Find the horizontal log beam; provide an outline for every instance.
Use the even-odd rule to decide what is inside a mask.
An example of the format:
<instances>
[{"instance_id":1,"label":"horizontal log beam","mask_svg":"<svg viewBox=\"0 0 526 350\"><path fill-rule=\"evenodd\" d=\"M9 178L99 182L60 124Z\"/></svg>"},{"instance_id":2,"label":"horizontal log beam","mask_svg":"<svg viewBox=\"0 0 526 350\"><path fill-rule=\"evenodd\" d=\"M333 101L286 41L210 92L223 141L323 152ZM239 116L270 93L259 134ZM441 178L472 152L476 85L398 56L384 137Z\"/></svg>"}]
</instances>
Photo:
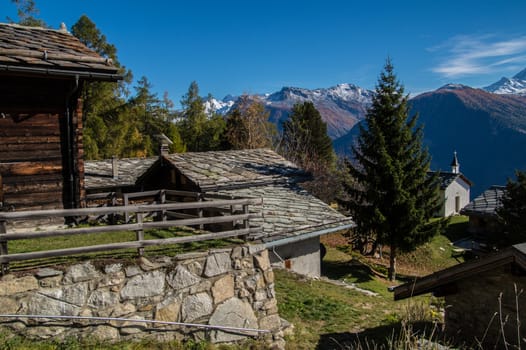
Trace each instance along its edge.
<instances>
[{"instance_id":1,"label":"horizontal log beam","mask_svg":"<svg viewBox=\"0 0 526 350\"><path fill-rule=\"evenodd\" d=\"M66 217L77 216L104 215L116 213L153 212L153 211L170 210L179 211L177 210L208 208L235 205L261 205L263 202L261 198L243 198L245 199L224 200L192 202L168 203L170 204L137 205L123 206L92 208L68 209L60 209L37 211L30 211L10 212L0 213L0 220L7 220L20 219L18 220L46 217Z\"/></svg>"}]
</instances>

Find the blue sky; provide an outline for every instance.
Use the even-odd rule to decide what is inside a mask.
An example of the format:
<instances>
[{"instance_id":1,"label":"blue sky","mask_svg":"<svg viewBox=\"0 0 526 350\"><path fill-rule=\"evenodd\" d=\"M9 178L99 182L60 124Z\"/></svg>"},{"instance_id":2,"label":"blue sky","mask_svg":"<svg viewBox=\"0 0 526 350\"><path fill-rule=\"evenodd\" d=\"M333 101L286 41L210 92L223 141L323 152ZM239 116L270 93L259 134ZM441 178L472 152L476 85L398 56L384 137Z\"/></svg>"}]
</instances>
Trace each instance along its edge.
<instances>
[{"instance_id":1,"label":"blue sky","mask_svg":"<svg viewBox=\"0 0 526 350\"><path fill-rule=\"evenodd\" d=\"M118 49L118 60L133 71L135 79L146 76L160 96L166 91L177 104L193 80L198 82L202 96L210 93L218 99L230 94L275 92L284 86L311 88L329 87L341 83L352 83L365 88L373 89L387 56L391 57L396 72L408 93L415 94L435 89L447 83L459 83L477 87L489 85L504 76L510 77L526 67L526 0L458 0L378 1L330 0L204 1L67 0L36 0L39 17L56 29L63 21L69 28L85 13ZM8 0L0 0L0 13L4 14L2 21L9 17L16 19L16 7Z\"/></svg>"}]
</instances>

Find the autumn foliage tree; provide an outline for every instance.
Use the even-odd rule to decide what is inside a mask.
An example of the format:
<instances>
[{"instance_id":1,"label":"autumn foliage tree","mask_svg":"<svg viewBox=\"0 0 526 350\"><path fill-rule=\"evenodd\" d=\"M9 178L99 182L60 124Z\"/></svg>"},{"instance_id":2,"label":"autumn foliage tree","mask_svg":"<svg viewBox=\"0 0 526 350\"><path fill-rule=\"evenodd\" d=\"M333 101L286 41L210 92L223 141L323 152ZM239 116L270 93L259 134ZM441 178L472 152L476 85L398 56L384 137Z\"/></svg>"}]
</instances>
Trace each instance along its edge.
<instances>
[{"instance_id":1,"label":"autumn foliage tree","mask_svg":"<svg viewBox=\"0 0 526 350\"><path fill-rule=\"evenodd\" d=\"M225 135L229 148L236 149L245 149L268 148L272 147L277 134L276 126L268 121L269 114L260 100L255 97L244 94L238 100L235 107L227 116L227 121Z\"/></svg>"}]
</instances>

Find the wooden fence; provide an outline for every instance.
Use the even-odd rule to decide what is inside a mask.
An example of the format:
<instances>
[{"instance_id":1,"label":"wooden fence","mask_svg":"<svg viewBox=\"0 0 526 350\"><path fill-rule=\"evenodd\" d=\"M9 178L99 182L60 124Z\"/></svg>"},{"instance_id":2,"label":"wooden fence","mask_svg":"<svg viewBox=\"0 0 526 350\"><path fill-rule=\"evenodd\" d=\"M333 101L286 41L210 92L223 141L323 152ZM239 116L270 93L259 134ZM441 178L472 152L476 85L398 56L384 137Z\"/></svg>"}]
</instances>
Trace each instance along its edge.
<instances>
[{"instance_id":1,"label":"wooden fence","mask_svg":"<svg viewBox=\"0 0 526 350\"><path fill-rule=\"evenodd\" d=\"M231 199L212 198L195 193L193 197L199 201L177 202L173 201L160 203L134 205L130 204L126 205L104 206L75 209L63 209L11 212L0 212L0 255L1 273L8 272L9 262L105 251L132 248L138 249L138 253L142 255L144 247L169 244L176 244L234 237L245 237L251 233L259 232L261 229L257 227L250 227L250 219L261 215L249 212L249 205L262 205L262 199L235 198ZM9 241L50 237L116 232L119 231L136 231L136 241L106 244L33 252L9 254L8 245ZM119 217L126 218L123 222L110 225L61 229L55 229L43 231L28 230L21 232L8 232L9 222L55 217L72 218L84 218L93 216L114 218ZM230 224L229 229L197 235L159 239L144 239L144 230L186 226L203 228L208 225L212 225L216 228ZM141 195L128 196L128 200L149 197L157 194L143 191ZM183 195L190 199L190 192L173 191L167 195ZM148 217L153 217L152 221L144 220Z\"/></svg>"}]
</instances>

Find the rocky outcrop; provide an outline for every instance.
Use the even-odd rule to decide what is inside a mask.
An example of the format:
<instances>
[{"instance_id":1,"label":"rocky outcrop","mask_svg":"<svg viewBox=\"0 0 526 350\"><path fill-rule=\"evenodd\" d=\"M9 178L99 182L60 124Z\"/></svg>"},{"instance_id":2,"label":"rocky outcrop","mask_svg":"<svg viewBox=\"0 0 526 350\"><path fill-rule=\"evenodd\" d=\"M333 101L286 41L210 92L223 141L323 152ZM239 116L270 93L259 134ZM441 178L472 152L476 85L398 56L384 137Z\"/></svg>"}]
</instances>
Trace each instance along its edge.
<instances>
[{"instance_id":1,"label":"rocky outcrop","mask_svg":"<svg viewBox=\"0 0 526 350\"><path fill-rule=\"evenodd\" d=\"M5 275L0 281L0 306L4 314L58 316L78 316L83 318L68 319L0 318L2 325L21 335L33 338L95 337L107 341L130 340L156 337L162 341L191 337L208 340L215 343L240 341L248 337L262 337L273 347L282 348L284 344L274 291L274 279L268 258L267 250L251 246L244 246L231 249L212 250L204 253L191 253L175 257L141 258L135 263L106 263L102 261L87 262L62 268L43 268L25 276ZM201 324L211 326L232 327L228 329L204 328L179 324L166 324L166 322ZM88 317L107 318L94 320ZM253 330L269 330L260 333ZM144 322L149 321L159 321L164 323Z\"/></svg>"}]
</instances>

